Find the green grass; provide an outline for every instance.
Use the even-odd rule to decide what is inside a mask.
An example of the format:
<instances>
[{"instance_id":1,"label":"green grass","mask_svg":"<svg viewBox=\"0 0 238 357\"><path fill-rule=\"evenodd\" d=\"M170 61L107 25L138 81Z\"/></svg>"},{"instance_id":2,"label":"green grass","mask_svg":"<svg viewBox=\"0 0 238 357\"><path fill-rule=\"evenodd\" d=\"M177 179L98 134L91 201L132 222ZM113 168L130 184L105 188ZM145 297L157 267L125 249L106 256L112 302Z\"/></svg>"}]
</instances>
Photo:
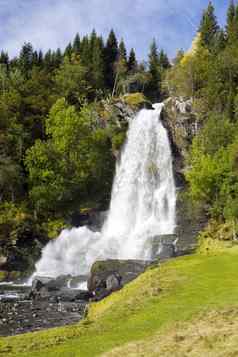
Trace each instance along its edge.
<instances>
[{"instance_id":1,"label":"green grass","mask_svg":"<svg viewBox=\"0 0 238 357\"><path fill-rule=\"evenodd\" d=\"M93 357L129 343L150 338L158 333L162 333L178 322L186 323L200 314L215 310L221 310L233 306L238 307L238 247L218 251L214 256L195 255L184 257L169 261L161 266L150 269L133 282L120 291L112 295L99 303L91 305L87 319L78 325L12 337L0 339L0 355L7 357L39 356L56 357L79 357Z\"/></svg>"}]
</instances>

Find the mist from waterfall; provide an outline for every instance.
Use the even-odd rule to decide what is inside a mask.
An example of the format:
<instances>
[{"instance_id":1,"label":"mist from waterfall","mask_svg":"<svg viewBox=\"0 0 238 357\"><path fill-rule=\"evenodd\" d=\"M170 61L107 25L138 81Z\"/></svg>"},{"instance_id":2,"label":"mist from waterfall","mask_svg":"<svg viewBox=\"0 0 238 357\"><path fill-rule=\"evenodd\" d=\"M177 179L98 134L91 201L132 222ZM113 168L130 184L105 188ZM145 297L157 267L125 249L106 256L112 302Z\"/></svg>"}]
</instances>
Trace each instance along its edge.
<instances>
[{"instance_id":1,"label":"mist from waterfall","mask_svg":"<svg viewBox=\"0 0 238 357\"><path fill-rule=\"evenodd\" d=\"M65 274L75 275L84 275L89 273L91 265L97 260L113 258L114 259L151 259L151 238L160 235L173 234L175 227L176 193L173 175L170 145L167 133L160 120L160 116L163 104L154 104L154 110L141 110L135 118L131 120L127 135L127 139L117 164L115 177L112 192L109 213L101 232L93 232L86 227L74 228L70 230L63 230L58 238L47 245L42 252L42 257L36 265L36 271L33 275L55 277Z\"/></svg>"}]
</instances>

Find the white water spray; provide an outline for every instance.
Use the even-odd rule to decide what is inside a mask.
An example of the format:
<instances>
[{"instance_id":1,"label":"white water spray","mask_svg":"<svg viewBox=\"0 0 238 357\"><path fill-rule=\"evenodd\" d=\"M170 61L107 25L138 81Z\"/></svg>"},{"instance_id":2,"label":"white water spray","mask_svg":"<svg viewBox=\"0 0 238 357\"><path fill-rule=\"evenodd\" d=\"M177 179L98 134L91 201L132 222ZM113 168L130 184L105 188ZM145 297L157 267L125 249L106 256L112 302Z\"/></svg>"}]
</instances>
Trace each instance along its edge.
<instances>
[{"instance_id":1,"label":"white water spray","mask_svg":"<svg viewBox=\"0 0 238 357\"><path fill-rule=\"evenodd\" d=\"M131 120L126 142L116 169L116 173L113 186L109 214L101 232L93 232L86 227L74 228L70 230L64 230L56 240L48 244L43 250L41 259L36 265L36 271L34 275L56 277L63 274L78 275L88 274L91 266L96 260L113 258L114 259L151 259L151 239L157 235L172 234L175 228L175 216L176 194L173 176L171 152L167 132L159 120L163 104L155 104L153 110L141 110L135 119Z\"/></svg>"}]
</instances>

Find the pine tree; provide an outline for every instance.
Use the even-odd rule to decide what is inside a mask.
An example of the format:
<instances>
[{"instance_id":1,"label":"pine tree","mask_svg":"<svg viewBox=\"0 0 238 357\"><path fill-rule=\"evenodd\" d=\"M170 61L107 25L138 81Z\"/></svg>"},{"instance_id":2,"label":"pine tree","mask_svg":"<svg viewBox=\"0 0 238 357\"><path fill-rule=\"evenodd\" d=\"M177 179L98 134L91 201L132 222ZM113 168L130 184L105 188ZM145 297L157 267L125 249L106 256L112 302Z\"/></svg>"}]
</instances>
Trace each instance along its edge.
<instances>
[{"instance_id":1,"label":"pine tree","mask_svg":"<svg viewBox=\"0 0 238 357\"><path fill-rule=\"evenodd\" d=\"M44 65L47 71L50 71L52 68L52 54L51 50L48 50L45 55L44 60Z\"/></svg>"},{"instance_id":2,"label":"pine tree","mask_svg":"<svg viewBox=\"0 0 238 357\"><path fill-rule=\"evenodd\" d=\"M81 61L83 65L88 66L88 65L90 62L90 45L89 41L88 36L84 36L81 42L80 51Z\"/></svg>"},{"instance_id":3,"label":"pine tree","mask_svg":"<svg viewBox=\"0 0 238 357\"><path fill-rule=\"evenodd\" d=\"M230 41L232 39L234 32L234 27L236 11L235 5L233 0L231 0L229 7L228 6L227 17L226 32L228 40Z\"/></svg>"},{"instance_id":4,"label":"pine tree","mask_svg":"<svg viewBox=\"0 0 238 357\"><path fill-rule=\"evenodd\" d=\"M164 70L165 70L171 67L167 54L165 53L163 49L159 52L158 58L159 64L159 65L163 71Z\"/></svg>"},{"instance_id":5,"label":"pine tree","mask_svg":"<svg viewBox=\"0 0 238 357\"><path fill-rule=\"evenodd\" d=\"M92 63L92 82L93 87L97 90L103 90L105 84L104 77L104 56L103 52L104 48L104 45L102 37L100 37L96 39L93 50Z\"/></svg>"},{"instance_id":6,"label":"pine tree","mask_svg":"<svg viewBox=\"0 0 238 357\"><path fill-rule=\"evenodd\" d=\"M209 49L210 51L212 48L214 43L214 39L219 29L219 28L216 17L214 12L214 8L211 2L212 1L210 1L207 8L204 12L202 18L199 29L199 31L201 35L201 39L202 45Z\"/></svg>"},{"instance_id":7,"label":"pine tree","mask_svg":"<svg viewBox=\"0 0 238 357\"><path fill-rule=\"evenodd\" d=\"M30 44L32 43L25 43L21 49L19 59L20 69L23 75L27 77L29 73L29 72L32 68L33 64L33 46Z\"/></svg>"},{"instance_id":8,"label":"pine tree","mask_svg":"<svg viewBox=\"0 0 238 357\"><path fill-rule=\"evenodd\" d=\"M59 47L56 51L55 56L55 64L57 68L59 67L63 60L63 56L60 48Z\"/></svg>"},{"instance_id":9,"label":"pine tree","mask_svg":"<svg viewBox=\"0 0 238 357\"><path fill-rule=\"evenodd\" d=\"M158 51L157 47L156 42L154 39L153 41L150 48L149 59L149 66L150 80L147 89L147 94L150 99L153 100L157 101L160 97L160 88L161 80L160 67Z\"/></svg>"},{"instance_id":10,"label":"pine tree","mask_svg":"<svg viewBox=\"0 0 238 357\"><path fill-rule=\"evenodd\" d=\"M73 49L74 53L78 55L80 52L80 37L78 33L77 33L74 39L73 44Z\"/></svg>"},{"instance_id":11,"label":"pine tree","mask_svg":"<svg viewBox=\"0 0 238 357\"><path fill-rule=\"evenodd\" d=\"M94 28L92 32L91 31L90 40L89 38L91 52L93 52L93 49L97 41L97 34Z\"/></svg>"},{"instance_id":12,"label":"pine tree","mask_svg":"<svg viewBox=\"0 0 238 357\"><path fill-rule=\"evenodd\" d=\"M56 52L54 51L52 51L51 62L52 70L56 69L57 68L56 61Z\"/></svg>"},{"instance_id":13,"label":"pine tree","mask_svg":"<svg viewBox=\"0 0 238 357\"><path fill-rule=\"evenodd\" d=\"M3 51L1 51L0 58L0 64L5 66L5 67L8 72L10 64L9 57L8 53Z\"/></svg>"},{"instance_id":14,"label":"pine tree","mask_svg":"<svg viewBox=\"0 0 238 357\"><path fill-rule=\"evenodd\" d=\"M38 54L38 64L41 68L43 65L44 59L42 58L44 58L42 50L40 50Z\"/></svg>"},{"instance_id":15,"label":"pine tree","mask_svg":"<svg viewBox=\"0 0 238 357\"><path fill-rule=\"evenodd\" d=\"M64 56L66 56L70 58L71 58L73 51L72 45L71 42L66 46L64 54Z\"/></svg>"},{"instance_id":16,"label":"pine tree","mask_svg":"<svg viewBox=\"0 0 238 357\"><path fill-rule=\"evenodd\" d=\"M226 45L226 37L225 33L223 29L220 29L217 33L214 40L214 48L213 50L215 54L217 54L221 52L221 51L225 49Z\"/></svg>"},{"instance_id":17,"label":"pine tree","mask_svg":"<svg viewBox=\"0 0 238 357\"><path fill-rule=\"evenodd\" d=\"M89 38L88 56L89 61L88 64L90 68L90 64L92 64L94 54L97 41L97 35L95 29L93 29Z\"/></svg>"},{"instance_id":18,"label":"pine tree","mask_svg":"<svg viewBox=\"0 0 238 357\"><path fill-rule=\"evenodd\" d=\"M235 18L235 27L236 41L238 38L238 3L236 7Z\"/></svg>"},{"instance_id":19,"label":"pine tree","mask_svg":"<svg viewBox=\"0 0 238 357\"><path fill-rule=\"evenodd\" d=\"M127 52L125 44L123 40L124 39L122 39L119 45L119 53L120 59L122 59L126 61L127 63Z\"/></svg>"},{"instance_id":20,"label":"pine tree","mask_svg":"<svg viewBox=\"0 0 238 357\"><path fill-rule=\"evenodd\" d=\"M137 69L138 64L136 58L135 50L132 48L129 55L128 64L128 68L129 72L135 72Z\"/></svg>"},{"instance_id":21,"label":"pine tree","mask_svg":"<svg viewBox=\"0 0 238 357\"><path fill-rule=\"evenodd\" d=\"M34 66L38 66L38 53L36 50L33 52L32 61L32 65Z\"/></svg>"},{"instance_id":22,"label":"pine tree","mask_svg":"<svg viewBox=\"0 0 238 357\"><path fill-rule=\"evenodd\" d=\"M230 32L234 31L233 30L233 27L236 13L236 9L235 7L234 0L231 0L230 3L229 8L228 6L227 17L227 21L226 28L227 34L229 37Z\"/></svg>"},{"instance_id":23,"label":"pine tree","mask_svg":"<svg viewBox=\"0 0 238 357\"><path fill-rule=\"evenodd\" d=\"M107 40L106 46L105 49L105 63L106 83L108 87L108 88L113 89L114 85L115 75L115 65L118 59L119 53L118 48L118 44L116 36L113 30L112 29Z\"/></svg>"}]
</instances>

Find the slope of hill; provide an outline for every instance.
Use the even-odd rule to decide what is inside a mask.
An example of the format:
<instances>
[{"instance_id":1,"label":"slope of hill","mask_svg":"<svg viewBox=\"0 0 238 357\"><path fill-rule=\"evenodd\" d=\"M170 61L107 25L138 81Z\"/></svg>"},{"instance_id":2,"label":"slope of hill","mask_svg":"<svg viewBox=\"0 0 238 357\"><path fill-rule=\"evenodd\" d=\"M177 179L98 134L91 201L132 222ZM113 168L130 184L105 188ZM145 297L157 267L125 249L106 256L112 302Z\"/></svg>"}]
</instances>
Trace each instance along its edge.
<instances>
[{"instance_id":1,"label":"slope of hill","mask_svg":"<svg viewBox=\"0 0 238 357\"><path fill-rule=\"evenodd\" d=\"M234 355L237 346L235 333L238 322L238 286L237 282L238 272L238 247L225 248L208 256L196 254L172 260L160 266L155 266L147 271L136 280L121 290L102 301L91 305L86 319L78 325L1 339L0 344L0 355L6 357L41 356L56 357L97 356L106 352L106 356L114 356L126 354L130 356L151 356L155 355L164 356L172 355L176 356L191 355L202 355L209 352L209 356L218 356L220 348L226 348L227 355Z\"/></svg>"}]
</instances>

